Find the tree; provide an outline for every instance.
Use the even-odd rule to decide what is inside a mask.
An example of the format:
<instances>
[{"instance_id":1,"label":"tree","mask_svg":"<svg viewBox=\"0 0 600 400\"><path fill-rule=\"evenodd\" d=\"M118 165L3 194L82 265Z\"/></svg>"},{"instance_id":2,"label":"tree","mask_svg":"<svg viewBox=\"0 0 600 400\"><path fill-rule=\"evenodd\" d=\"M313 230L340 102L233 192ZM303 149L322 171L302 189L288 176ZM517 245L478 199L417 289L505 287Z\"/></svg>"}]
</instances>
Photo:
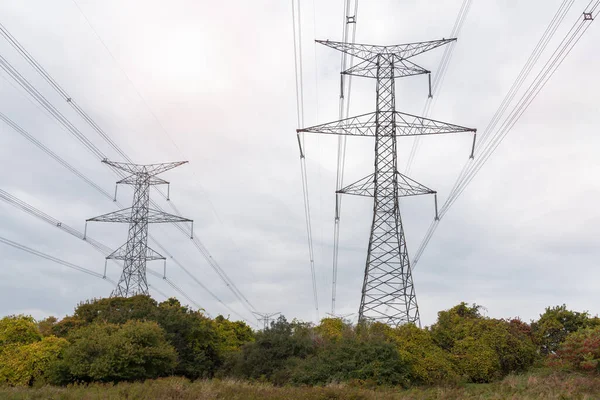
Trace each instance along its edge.
<instances>
[{"instance_id":1,"label":"tree","mask_svg":"<svg viewBox=\"0 0 600 400\"><path fill-rule=\"evenodd\" d=\"M62 352L68 344L67 340L51 336L28 344L14 344L7 347L4 351L0 352L0 384L6 384L12 386L41 385L49 382L52 369L59 359Z\"/></svg>"},{"instance_id":2,"label":"tree","mask_svg":"<svg viewBox=\"0 0 600 400\"><path fill-rule=\"evenodd\" d=\"M234 352L239 351L243 345L254 340L254 334L251 328L247 324L242 321L231 321L220 315L214 319L214 322L219 343L218 349L220 354L223 355Z\"/></svg>"},{"instance_id":3,"label":"tree","mask_svg":"<svg viewBox=\"0 0 600 400\"><path fill-rule=\"evenodd\" d=\"M443 349L450 353L459 373L472 382L488 382L511 373L525 370L531 366L535 359L535 347L530 337L526 332L526 327L514 321L508 321L483 317L479 312L480 306L474 305L469 307L464 302L449 310L438 312L438 320L430 329L433 340Z\"/></svg>"},{"instance_id":4,"label":"tree","mask_svg":"<svg viewBox=\"0 0 600 400\"><path fill-rule=\"evenodd\" d=\"M570 369L582 371L593 371L600 372L600 326L582 329L568 335L555 354L551 355L548 363L552 366L559 366Z\"/></svg>"},{"instance_id":5,"label":"tree","mask_svg":"<svg viewBox=\"0 0 600 400\"><path fill-rule=\"evenodd\" d=\"M29 344L41 340L41 336L34 319L29 316L17 315L19 316L8 316L0 319L0 352L2 347L14 344L22 345L25 344Z\"/></svg>"},{"instance_id":6,"label":"tree","mask_svg":"<svg viewBox=\"0 0 600 400\"><path fill-rule=\"evenodd\" d=\"M532 322L532 331L534 340L538 347L541 354L546 355L555 353L558 349L561 343L565 340L568 335L581 329L600 325L598 318L591 318L587 312L577 312L568 310L564 304L562 306L548 307L540 317L538 321Z\"/></svg>"},{"instance_id":7,"label":"tree","mask_svg":"<svg viewBox=\"0 0 600 400\"><path fill-rule=\"evenodd\" d=\"M389 339L397 348L401 357L411 365L410 376L410 381L414 383L423 384L431 384L449 382L454 382L459 380L459 376L450 354L446 352L434 342L430 331L416 327L414 324L408 324L393 328L389 328L385 334Z\"/></svg>"},{"instance_id":8,"label":"tree","mask_svg":"<svg viewBox=\"0 0 600 400\"><path fill-rule=\"evenodd\" d=\"M350 381L361 384L374 385L400 385L404 386L408 384L411 367L409 362L403 359L394 345L378 337L364 338L354 335L346 335L329 342L314 355L302 360L297 360L291 374L291 381L296 384L315 385Z\"/></svg>"},{"instance_id":9,"label":"tree","mask_svg":"<svg viewBox=\"0 0 600 400\"><path fill-rule=\"evenodd\" d=\"M70 344L64 351L62 360L56 364L56 368L54 376L55 383L82 382L100 381L105 382L113 382L154 378L170 375L176 366L177 355L175 349L167 343L164 331L154 322L128 321L121 325L101 322L94 323L70 333L68 339Z\"/></svg>"},{"instance_id":10,"label":"tree","mask_svg":"<svg viewBox=\"0 0 600 400\"><path fill-rule=\"evenodd\" d=\"M293 359L302 359L315 352L315 346L306 325L300 323L287 321L284 316L280 316L272 325L263 331L257 333L255 341L245 344L239 353L228 367L233 375L252 379L265 379L277 383L284 383L288 381L290 372L287 364Z\"/></svg>"}]
</instances>

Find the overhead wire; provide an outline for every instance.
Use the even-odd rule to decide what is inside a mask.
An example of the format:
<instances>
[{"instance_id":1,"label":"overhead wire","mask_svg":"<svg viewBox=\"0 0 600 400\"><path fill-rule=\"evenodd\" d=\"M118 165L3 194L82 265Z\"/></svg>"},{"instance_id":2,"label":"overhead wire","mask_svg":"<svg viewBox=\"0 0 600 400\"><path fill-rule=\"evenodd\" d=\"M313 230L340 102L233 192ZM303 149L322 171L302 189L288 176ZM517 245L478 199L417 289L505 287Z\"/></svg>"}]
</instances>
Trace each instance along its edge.
<instances>
[{"instance_id":1,"label":"overhead wire","mask_svg":"<svg viewBox=\"0 0 600 400\"><path fill-rule=\"evenodd\" d=\"M104 280L111 284L116 285L115 281L101 274L89 269L82 267L76 265L66 261L47 254L37 250L31 248L24 245L0 236L0 242L7 245L20 250L36 256L53 262L64 266L87 274Z\"/></svg>"},{"instance_id":2,"label":"overhead wire","mask_svg":"<svg viewBox=\"0 0 600 400\"><path fill-rule=\"evenodd\" d=\"M0 67L14 80L35 100L72 135L86 147L96 158L103 160L109 158L96 146L59 111L0 54ZM0 33L17 51L59 94L106 142L129 162L132 161L127 155L110 137L73 99L39 63L8 31L4 26L0 24ZM193 244L234 295L248 311L255 311L255 308L241 292L208 251L202 242L195 235L192 239ZM175 227L189 237L189 230L176 222ZM178 216L182 214L172 201L168 203ZM121 179L125 176L122 171L111 168ZM160 211L164 211L155 201L151 200L151 205ZM169 197L160 190L156 189L164 199Z\"/></svg>"},{"instance_id":3,"label":"overhead wire","mask_svg":"<svg viewBox=\"0 0 600 400\"><path fill-rule=\"evenodd\" d=\"M426 118L429 116L437 100L439 91L440 91L446 76L454 51L457 42L452 42L446 46L432 82L430 97L426 99L421 115ZM458 14L449 37L454 38L458 37L470 10L472 4L472 0L463 0ZM405 169L406 174L410 173L414 160L422 142L420 137L417 136L414 140L407 161Z\"/></svg>"},{"instance_id":4,"label":"overhead wire","mask_svg":"<svg viewBox=\"0 0 600 400\"><path fill-rule=\"evenodd\" d=\"M512 129L561 65L599 14L600 0L591 0L585 8L583 14L579 15L576 21L522 95L507 117L502 120L504 114L515 96L563 20L572 5L572 0L567 0L563 2L544 33L498 110L488 125L486 132L476 149L477 158L467 163L458 178L446 201L440 209L439 219L432 222L414 258L413 267L415 267L432 237L441 219L464 191L484 165L506 136ZM500 121L503 121L498 129L494 129Z\"/></svg>"},{"instance_id":5,"label":"overhead wire","mask_svg":"<svg viewBox=\"0 0 600 400\"><path fill-rule=\"evenodd\" d=\"M302 22L300 0L291 0L292 12L294 51L295 82L296 94L297 127L303 128L305 123L304 116L304 91L302 43ZM315 267L312 227L312 221L310 207L310 202L307 171L305 153L305 134L296 133L300 150L300 162L303 196L305 219L309 256L309 260L312 283L313 299L317 321L319 318L319 311L317 281Z\"/></svg>"},{"instance_id":6,"label":"overhead wire","mask_svg":"<svg viewBox=\"0 0 600 400\"><path fill-rule=\"evenodd\" d=\"M80 6L76 0L72 0L75 6L95 36L103 47L126 79L153 119L156 123L162 133L169 139L181 156L185 159L189 159L160 120L148 102L129 75L121 65L115 56L92 23L84 11ZM206 194L205 198L218 221L225 229L228 239L233 245L236 252L237 250L236 245L230 233L227 229L210 198ZM206 193L206 191L199 183L200 180L192 167L191 172L194 177L193 182L196 187ZM172 201L168 203L177 215L182 215ZM166 198L163 192L157 189L162 197ZM250 309L255 310L254 306L248 302ZM234 289L237 290L237 288L234 284ZM184 233L186 231L179 229Z\"/></svg>"},{"instance_id":7,"label":"overhead wire","mask_svg":"<svg viewBox=\"0 0 600 400\"><path fill-rule=\"evenodd\" d=\"M342 196L339 192L343 187L347 144L345 135L339 135L338 140L336 178L336 187L333 241L332 278L332 289L331 314L335 314L337 291L337 282L339 255L339 242L340 224L342 204ZM352 75L348 75L341 73L352 67L354 56L342 52L340 63L340 91L338 113L339 121L348 117L350 106L350 98L352 87ZM351 37L350 43L355 43L356 33L356 27L358 11L358 0L355 0L353 7L351 0L344 1L344 7L342 31L342 42L348 43L349 37Z\"/></svg>"},{"instance_id":8,"label":"overhead wire","mask_svg":"<svg viewBox=\"0 0 600 400\"><path fill-rule=\"evenodd\" d=\"M13 206L47 223L52 225L61 230L89 244L105 256L107 256L113 252L109 247L99 242L88 235L71 227L57 219L32 206L24 201L12 195L4 190L0 189L0 199ZM250 323L247 319L234 310L220 299L217 295L209 289L193 274L182 264L169 253L160 243L156 242L156 245L170 257L170 260L180 267L193 281L201 287L212 297L233 314L242 319ZM151 270L146 270L150 273ZM193 304L197 304L195 301Z\"/></svg>"}]
</instances>

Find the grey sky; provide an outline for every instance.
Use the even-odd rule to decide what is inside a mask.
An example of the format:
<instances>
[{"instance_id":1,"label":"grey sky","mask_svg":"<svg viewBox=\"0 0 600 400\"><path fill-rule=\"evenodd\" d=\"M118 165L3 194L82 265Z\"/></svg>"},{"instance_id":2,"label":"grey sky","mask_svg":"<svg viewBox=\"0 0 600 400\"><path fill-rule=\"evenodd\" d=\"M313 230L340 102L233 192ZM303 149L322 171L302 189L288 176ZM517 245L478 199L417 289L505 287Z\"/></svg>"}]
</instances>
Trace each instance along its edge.
<instances>
[{"instance_id":1,"label":"grey sky","mask_svg":"<svg viewBox=\"0 0 600 400\"><path fill-rule=\"evenodd\" d=\"M77 0L116 59L111 58L71 0L0 2L0 21L128 154L140 163L189 159L190 164L164 174L172 182L171 197L185 216L195 219L196 233L229 276L260 311L281 311L291 318L315 320L305 233L296 130L291 2L257 0L250 2ZM490 316L535 318L545 306L566 303L573 308L598 313L597 292L600 225L596 202L600 196L597 123L600 58L593 50L600 37L598 26L591 28L441 224L413 276L424 325L433 323L437 312L464 300L487 306ZM556 10L561 1L474 1L431 118L484 129ZM115 206L5 125L0 123L1 188L80 230L85 219L114 210ZM69 314L79 300L108 295L112 289L108 283L0 245L0 314L29 313L37 317ZM339 52L314 46L313 38L341 40L342 1L302 1L306 125L336 120L339 83ZM448 37L462 1L386 1L360 2L356 41L387 45ZM321 317L330 309L332 239L337 138L330 136L307 136L306 145ZM0 79L0 110L110 192L116 177L5 79ZM369 199L349 197L343 199L337 312L357 312L372 208ZM102 273L104 259L91 247L0 202L0 235ZM439 192L443 201L470 152L470 134L425 138L409 176ZM151 231L179 260L231 307L248 315L188 240L172 227L151 226ZM0 52L99 147L118 161L114 153L2 39ZM414 254L433 216L433 199L423 197L402 201L409 250ZM349 138L346 179L349 183L372 173L373 139ZM398 82L397 110L420 114L428 92L425 76ZM167 275L213 315L228 312L169 262ZM351 114L374 111L374 87L371 80L354 79ZM89 225L90 235L116 249L126 240L126 225ZM577 0L549 48L553 50L588 2ZM442 53L441 49L420 57L417 62L434 72ZM164 134L120 68L130 77L169 134ZM399 163L404 166L412 144L411 138L400 138ZM151 277L150 282L171 296L175 294L165 283ZM121 187L118 199L129 204L131 191ZM108 275L117 280L120 271L112 266ZM161 263L149 267L161 271Z\"/></svg>"}]
</instances>

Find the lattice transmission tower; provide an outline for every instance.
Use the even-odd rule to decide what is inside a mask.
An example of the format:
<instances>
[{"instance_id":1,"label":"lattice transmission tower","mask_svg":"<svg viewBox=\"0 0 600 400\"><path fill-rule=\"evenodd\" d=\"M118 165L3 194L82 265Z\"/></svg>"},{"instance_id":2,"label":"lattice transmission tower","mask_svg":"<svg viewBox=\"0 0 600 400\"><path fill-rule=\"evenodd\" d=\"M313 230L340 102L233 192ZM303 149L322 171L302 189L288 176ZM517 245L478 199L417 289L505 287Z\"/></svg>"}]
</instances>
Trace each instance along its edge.
<instances>
[{"instance_id":1,"label":"lattice transmission tower","mask_svg":"<svg viewBox=\"0 0 600 400\"><path fill-rule=\"evenodd\" d=\"M106 257L106 261L111 259L124 261L123 271L116 288L110 295L116 297L128 297L140 294L148 295L148 286L146 272L147 261L162 260L166 262L166 258L148 246L148 224L153 223L168 223L191 222L191 235L193 239L193 221L189 219L150 208L150 187L154 185L170 185L169 182L157 177L157 175L186 163L188 161L158 164L142 165L109 161L105 159L101 161L115 169L123 170L130 175L117 182L115 190L115 202L118 184L125 184L134 186L134 193L132 207L116 211L93 218L87 220L84 238L87 233L87 222L106 222L129 223L128 239L126 243Z\"/></svg>"},{"instance_id":2,"label":"lattice transmission tower","mask_svg":"<svg viewBox=\"0 0 600 400\"><path fill-rule=\"evenodd\" d=\"M420 323L419 313L399 205L399 197L437 193L400 173L397 167L397 136L408 136L466 132L476 132L476 130L395 111L395 78L429 74L429 95L431 96L431 72L410 61L412 57L449 43L457 39L443 39L434 41L387 46L356 44L328 41L317 42L357 58L361 61L341 74L372 78L376 80L376 112L302 129L296 131L329 134L375 137L375 173L368 176L338 191L337 193L374 197L373 215L359 313L359 321L372 320L395 326L405 323Z\"/></svg>"}]
</instances>

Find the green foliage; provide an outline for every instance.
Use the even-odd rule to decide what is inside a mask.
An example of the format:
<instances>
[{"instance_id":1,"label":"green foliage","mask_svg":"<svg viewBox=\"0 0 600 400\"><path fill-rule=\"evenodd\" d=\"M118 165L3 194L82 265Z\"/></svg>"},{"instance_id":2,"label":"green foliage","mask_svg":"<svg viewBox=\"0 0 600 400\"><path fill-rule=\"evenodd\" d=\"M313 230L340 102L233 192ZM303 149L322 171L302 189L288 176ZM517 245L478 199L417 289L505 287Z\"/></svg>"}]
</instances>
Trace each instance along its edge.
<instances>
[{"instance_id":1,"label":"green foliage","mask_svg":"<svg viewBox=\"0 0 600 400\"><path fill-rule=\"evenodd\" d=\"M58 320L55 316L51 316L47 318L37 322L37 326L40 333L43 337L54 336L53 329L56 324L57 324Z\"/></svg>"},{"instance_id":2,"label":"green foliage","mask_svg":"<svg viewBox=\"0 0 600 400\"><path fill-rule=\"evenodd\" d=\"M338 318L324 318L319 322L321 323L314 328L315 333L319 335L325 340L333 340L340 339L344 333L346 331L350 328L342 319Z\"/></svg>"},{"instance_id":3,"label":"green foliage","mask_svg":"<svg viewBox=\"0 0 600 400\"><path fill-rule=\"evenodd\" d=\"M64 339L51 336L38 341L27 344L15 344L7 346L0 354L0 384L12 386L37 385L48 383L50 371L57 362L61 353L69 343Z\"/></svg>"},{"instance_id":4,"label":"green foliage","mask_svg":"<svg viewBox=\"0 0 600 400\"><path fill-rule=\"evenodd\" d=\"M408 361L411 366L410 381L414 383L423 384L430 384L446 382L449 383L458 381L459 377L456 366L452 361L450 354L446 352L434 342L430 331L419 328L412 324L407 324L393 329L391 328L386 332L386 336L395 344L402 358Z\"/></svg>"},{"instance_id":5,"label":"green foliage","mask_svg":"<svg viewBox=\"0 0 600 400\"><path fill-rule=\"evenodd\" d=\"M438 322L431 327L432 338L440 347L450 353L460 375L473 382L489 382L513 372L523 371L530 367L535 360L536 349L522 322L493 319L483 317L479 312L480 307L475 305L469 307L464 302L449 310L438 313Z\"/></svg>"},{"instance_id":6,"label":"green foliage","mask_svg":"<svg viewBox=\"0 0 600 400\"><path fill-rule=\"evenodd\" d=\"M298 360L291 373L291 381L296 384L315 385L348 381L372 385L407 385L409 380L410 364L402 358L394 345L379 338L362 339L358 336L337 336L315 355L303 360Z\"/></svg>"},{"instance_id":7,"label":"green foliage","mask_svg":"<svg viewBox=\"0 0 600 400\"><path fill-rule=\"evenodd\" d=\"M231 372L235 376L253 379L265 379L277 383L285 383L289 378L289 371L288 367L291 360L305 358L316 351L310 333L305 325L295 322L290 323L282 315L277 321L272 323L270 327L256 334L255 341L244 345L240 353L231 361L232 365L228 366Z\"/></svg>"},{"instance_id":8,"label":"green foliage","mask_svg":"<svg viewBox=\"0 0 600 400\"><path fill-rule=\"evenodd\" d=\"M8 316L0 319L0 349L5 346L13 344L21 345L28 344L41 340L41 336L34 319L28 316L18 315L20 316Z\"/></svg>"},{"instance_id":9,"label":"green foliage","mask_svg":"<svg viewBox=\"0 0 600 400\"><path fill-rule=\"evenodd\" d=\"M214 322L219 343L218 349L220 354L228 354L234 352L239 351L244 344L254 340L254 334L252 330L248 325L241 321L230 321L219 314L214 320Z\"/></svg>"},{"instance_id":10,"label":"green foliage","mask_svg":"<svg viewBox=\"0 0 600 400\"><path fill-rule=\"evenodd\" d=\"M175 367L177 355L174 348L167 343L164 332L155 322L128 321L121 325L98 322L72 332L68 335L69 346L64 350L62 360L55 364L54 382L62 384L73 381L86 382L98 381L109 382L154 378L171 374Z\"/></svg>"},{"instance_id":11,"label":"green foliage","mask_svg":"<svg viewBox=\"0 0 600 400\"><path fill-rule=\"evenodd\" d=\"M569 369L581 371L593 371L600 372L600 326L583 329L568 335L555 354L550 356L548 364L552 366L557 366Z\"/></svg>"},{"instance_id":12,"label":"green foliage","mask_svg":"<svg viewBox=\"0 0 600 400\"><path fill-rule=\"evenodd\" d=\"M128 298L109 298L89 301L79 304L72 317L68 317L53 326L52 330L57 336L66 337L70 332L74 332L81 328L97 322L101 322L113 324L124 324L129 321L156 321L165 332L167 341L177 350L177 364L173 373L194 379L213 376L222 361L219 356L220 343L215 324L198 311L194 311L180 304L178 300L171 298L159 304L148 296L139 295ZM243 327L238 327L241 341L244 336Z\"/></svg>"},{"instance_id":13,"label":"green foliage","mask_svg":"<svg viewBox=\"0 0 600 400\"><path fill-rule=\"evenodd\" d=\"M600 322L597 317L591 319L587 312L577 312L568 310L564 304L562 306L548 307L540 317L538 321L532 323L533 338L538 347L541 354L546 355L551 354L557 351L561 343L565 340L568 335L581 329L600 325Z\"/></svg>"}]
</instances>

